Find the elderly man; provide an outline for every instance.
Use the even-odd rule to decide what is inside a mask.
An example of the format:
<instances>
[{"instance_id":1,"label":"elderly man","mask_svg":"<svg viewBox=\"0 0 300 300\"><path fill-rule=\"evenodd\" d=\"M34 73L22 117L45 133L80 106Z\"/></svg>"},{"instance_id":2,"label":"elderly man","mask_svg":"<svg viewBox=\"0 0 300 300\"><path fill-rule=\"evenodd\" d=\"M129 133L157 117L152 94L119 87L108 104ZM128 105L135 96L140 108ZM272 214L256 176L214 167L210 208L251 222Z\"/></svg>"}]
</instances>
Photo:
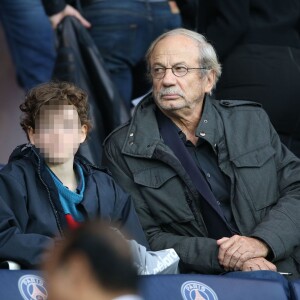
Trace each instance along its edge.
<instances>
[{"instance_id":1,"label":"elderly man","mask_svg":"<svg viewBox=\"0 0 300 300\"><path fill-rule=\"evenodd\" d=\"M275 270L292 273L292 278L299 278L300 246L300 161L282 145L266 114L258 104L246 101L212 100L209 96L222 72L215 51L202 35L183 29L178 29L166 33L156 39L148 50L147 57L148 65L153 84L153 92L139 104L130 122L112 133L105 143L106 162L118 183L133 196L139 217L152 249L175 248L181 259L183 271L216 274L226 271Z\"/></svg>"}]
</instances>

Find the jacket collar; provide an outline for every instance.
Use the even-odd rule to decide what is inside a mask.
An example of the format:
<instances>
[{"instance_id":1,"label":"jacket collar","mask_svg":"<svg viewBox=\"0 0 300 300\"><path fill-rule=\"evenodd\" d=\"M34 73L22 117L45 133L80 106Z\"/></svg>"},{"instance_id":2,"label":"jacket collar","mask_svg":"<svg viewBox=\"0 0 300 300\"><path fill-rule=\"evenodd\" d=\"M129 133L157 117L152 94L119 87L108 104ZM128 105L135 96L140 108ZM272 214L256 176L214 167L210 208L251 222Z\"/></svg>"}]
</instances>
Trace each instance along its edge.
<instances>
[{"instance_id":1,"label":"jacket collar","mask_svg":"<svg viewBox=\"0 0 300 300\"><path fill-rule=\"evenodd\" d=\"M160 134L155 114L155 110L158 109L153 100L152 94L150 94L141 101L136 108L128 129L126 138L122 148L122 154L138 157L144 157L151 158L157 146L159 145L163 146L163 143ZM196 135L210 143L214 148L217 146L220 140L223 125L220 116L214 105L214 101L208 96L206 96L202 116L196 131Z\"/></svg>"},{"instance_id":2,"label":"jacket collar","mask_svg":"<svg viewBox=\"0 0 300 300\"><path fill-rule=\"evenodd\" d=\"M29 143L25 144L23 144L16 147L11 154L9 158L9 162L20 159L21 158L26 158L30 160L37 168L39 165L42 170L46 164L43 157L40 153L39 149L34 146L33 144ZM83 156L77 153L74 158L74 162L78 163L83 167L84 173L92 173L94 168L95 169L102 171L106 173L109 173L107 169L105 168L94 165L87 159Z\"/></svg>"},{"instance_id":3,"label":"jacket collar","mask_svg":"<svg viewBox=\"0 0 300 300\"><path fill-rule=\"evenodd\" d=\"M206 140L209 143L215 148L219 143L222 136L223 123L215 106L214 103L217 100L214 100L210 97L207 95L204 101L204 106L202 114L200 121L196 130L196 136Z\"/></svg>"},{"instance_id":4,"label":"jacket collar","mask_svg":"<svg viewBox=\"0 0 300 300\"><path fill-rule=\"evenodd\" d=\"M135 110L131 121L127 133L124 144L123 143L122 153L125 154L138 157L152 157L154 151L156 147L161 141L158 125L156 119L155 112L156 106L154 102L151 94L143 99L138 105Z\"/></svg>"}]
</instances>

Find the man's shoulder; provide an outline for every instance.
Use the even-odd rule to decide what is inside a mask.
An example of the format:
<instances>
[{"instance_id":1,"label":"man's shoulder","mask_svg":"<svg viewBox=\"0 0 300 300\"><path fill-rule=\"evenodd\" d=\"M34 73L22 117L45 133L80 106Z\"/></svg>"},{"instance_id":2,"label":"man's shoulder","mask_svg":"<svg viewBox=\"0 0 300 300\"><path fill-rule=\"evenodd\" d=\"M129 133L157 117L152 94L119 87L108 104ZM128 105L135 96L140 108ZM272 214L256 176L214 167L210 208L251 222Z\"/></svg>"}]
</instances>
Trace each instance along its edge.
<instances>
[{"instance_id":1,"label":"man's shoulder","mask_svg":"<svg viewBox=\"0 0 300 300\"><path fill-rule=\"evenodd\" d=\"M257 102L248 100L235 100L226 99L222 100L212 100L213 103L217 108L225 110L233 110L231 109L240 110L252 110L256 111L259 110L263 110L261 104Z\"/></svg>"},{"instance_id":2,"label":"man's shoulder","mask_svg":"<svg viewBox=\"0 0 300 300\"><path fill-rule=\"evenodd\" d=\"M130 124L130 120L125 123L119 126L112 131L106 138L103 143L104 147L111 143L117 144L121 144L125 140Z\"/></svg>"},{"instance_id":3,"label":"man's shoulder","mask_svg":"<svg viewBox=\"0 0 300 300\"><path fill-rule=\"evenodd\" d=\"M122 147L127 137L128 131L132 129L132 127L140 126L140 122L148 119L149 114L145 114L141 112L150 112L150 115L153 108L153 100L152 95L153 94L149 93L138 103L134 110L134 112L131 118L125 123L121 125L115 129L108 135L103 143L104 147L108 147L109 144L114 144L114 146L118 146Z\"/></svg>"},{"instance_id":4,"label":"man's shoulder","mask_svg":"<svg viewBox=\"0 0 300 300\"><path fill-rule=\"evenodd\" d=\"M265 124L270 122L267 114L263 108L261 104L253 101L245 100L230 100L224 99L226 100L212 100L213 105L222 117L224 123L228 123L226 122L233 123L231 122L245 123L254 125L253 122L257 122L257 126L261 126L262 123Z\"/></svg>"}]
</instances>

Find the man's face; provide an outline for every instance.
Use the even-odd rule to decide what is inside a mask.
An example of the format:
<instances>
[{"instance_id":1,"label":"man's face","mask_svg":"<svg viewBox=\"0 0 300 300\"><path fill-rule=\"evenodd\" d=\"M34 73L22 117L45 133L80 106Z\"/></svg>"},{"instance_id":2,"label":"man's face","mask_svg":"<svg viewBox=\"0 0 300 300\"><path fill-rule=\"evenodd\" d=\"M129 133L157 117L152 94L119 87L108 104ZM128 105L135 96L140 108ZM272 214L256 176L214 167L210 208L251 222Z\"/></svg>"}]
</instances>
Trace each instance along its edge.
<instances>
[{"instance_id":1,"label":"man's face","mask_svg":"<svg viewBox=\"0 0 300 300\"><path fill-rule=\"evenodd\" d=\"M41 108L35 123L35 130L30 130L29 132L30 142L39 148L47 163L56 164L60 164L74 158L74 156L79 146L86 138L86 126L81 126L78 114L74 106L65 104L61 105L48 105Z\"/></svg>"},{"instance_id":2,"label":"man's face","mask_svg":"<svg viewBox=\"0 0 300 300\"><path fill-rule=\"evenodd\" d=\"M192 110L203 101L205 94L211 91L214 81L214 75L212 71L207 71L207 75L201 75L200 70L190 70L184 77L176 77L169 68L162 79L153 78L153 91L155 102L162 110L169 111L174 111L187 109ZM150 63L151 69L158 67L163 67L170 68L174 66L178 67L182 66L190 68L200 68L199 61L199 48L194 40L183 35L176 35L167 37L159 42L154 49L150 59Z\"/></svg>"}]
</instances>

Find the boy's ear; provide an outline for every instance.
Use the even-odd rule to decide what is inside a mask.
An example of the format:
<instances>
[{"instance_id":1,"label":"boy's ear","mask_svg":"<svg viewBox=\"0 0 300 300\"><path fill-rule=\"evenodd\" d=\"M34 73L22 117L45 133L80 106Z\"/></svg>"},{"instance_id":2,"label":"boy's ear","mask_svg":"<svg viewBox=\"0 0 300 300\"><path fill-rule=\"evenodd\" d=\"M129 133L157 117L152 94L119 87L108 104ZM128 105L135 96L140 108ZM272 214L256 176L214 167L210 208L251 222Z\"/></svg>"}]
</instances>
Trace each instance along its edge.
<instances>
[{"instance_id":1,"label":"boy's ear","mask_svg":"<svg viewBox=\"0 0 300 300\"><path fill-rule=\"evenodd\" d=\"M34 145L35 144L34 133L34 129L32 127L28 127L27 131L27 135L30 142L30 143Z\"/></svg>"},{"instance_id":2,"label":"boy's ear","mask_svg":"<svg viewBox=\"0 0 300 300\"><path fill-rule=\"evenodd\" d=\"M88 129L87 130L87 125L82 125L81 128L81 136L80 143L82 143L86 140Z\"/></svg>"}]
</instances>

